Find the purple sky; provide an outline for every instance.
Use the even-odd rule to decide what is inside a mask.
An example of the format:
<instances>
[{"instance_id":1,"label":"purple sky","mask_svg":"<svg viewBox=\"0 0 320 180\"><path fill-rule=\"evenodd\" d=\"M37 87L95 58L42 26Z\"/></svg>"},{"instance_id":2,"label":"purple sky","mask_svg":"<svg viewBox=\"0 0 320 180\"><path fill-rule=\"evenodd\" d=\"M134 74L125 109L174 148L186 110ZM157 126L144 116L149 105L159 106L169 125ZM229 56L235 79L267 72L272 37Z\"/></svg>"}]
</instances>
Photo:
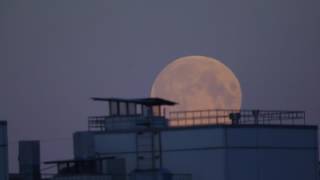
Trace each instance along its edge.
<instances>
[{"instance_id":1,"label":"purple sky","mask_svg":"<svg viewBox=\"0 0 320 180\"><path fill-rule=\"evenodd\" d=\"M103 104L90 102L88 97L97 96L147 97L153 81L158 73L170 62L178 57L189 55L200 55L209 56L219 59L236 74L241 83L243 95L243 108L289 109L301 109L307 111L308 122L315 124L319 122L320 109L320 19L320 0L228 0L179 0L175 1L169 0L154 1L146 0L131 0L123 1L115 0L101 1L89 0L47 1L1 0L0 6L0 118L9 121L10 160L10 171L17 171L17 141L21 139L42 139L42 161L72 157L71 139L73 131L85 130L87 126L87 115L103 114Z\"/></svg>"}]
</instances>

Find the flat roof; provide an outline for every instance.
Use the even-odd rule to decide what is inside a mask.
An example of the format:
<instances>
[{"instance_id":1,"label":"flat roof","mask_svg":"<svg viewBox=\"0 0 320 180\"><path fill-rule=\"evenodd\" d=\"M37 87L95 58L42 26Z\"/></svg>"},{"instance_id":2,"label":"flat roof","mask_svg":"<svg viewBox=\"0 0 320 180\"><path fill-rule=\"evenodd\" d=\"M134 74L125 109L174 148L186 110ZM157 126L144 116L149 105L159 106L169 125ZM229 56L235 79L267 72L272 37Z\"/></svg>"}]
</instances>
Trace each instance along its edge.
<instances>
[{"instance_id":1,"label":"flat roof","mask_svg":"<svg viewBox=\"0 0 320 180\"><path fill-rule=\"evenodd\" d=\"M155 98L157 97L151 98L136 98L132 99L116 98L107 98L95 97L90 98L95 101L102 101L109 102L113 101L120 102L132 103L144 105L149 106L163 105L167 105L172 106L177 104L177 103L172 101L161 98Z\"/></svg>"}]
</instances>

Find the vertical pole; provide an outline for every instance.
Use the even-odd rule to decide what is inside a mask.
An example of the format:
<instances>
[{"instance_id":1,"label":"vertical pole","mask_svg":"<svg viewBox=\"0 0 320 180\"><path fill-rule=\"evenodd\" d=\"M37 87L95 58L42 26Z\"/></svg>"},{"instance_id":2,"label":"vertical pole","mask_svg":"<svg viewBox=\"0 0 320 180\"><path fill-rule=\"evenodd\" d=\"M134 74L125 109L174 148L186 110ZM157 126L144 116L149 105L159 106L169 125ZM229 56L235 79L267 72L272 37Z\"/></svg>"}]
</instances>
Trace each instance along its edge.
<instances>
[{"instance_id":1,"label":"vertical pole","mask_svg":"<svg viewBox=\"0 0 320 180\"><path fill-rule=\"evenodd\" d=\"M151 156L152 160L151 158L152 162L152 170L155 170L155 159L156 161L155 156L155 152L154 141L154 137L156 133L156 131L152 129L151 132L151 144L152 142L151 147L151 151L152 155Z\"/></svg>"},{"instance_id":2,"label":"vertical pole","mask_svg":"<svg viewBox=\"0 0 320 180\"><path fill-rule=\"evenodd\" d=\"M116 115L119 116L120 116L120 105L119 101L116 101L117 107Z\"/></svg>"},{"instance_id":3,"label":"vertical pole","mask_svg":"<svg viewBox=\"0 0 320 180\"><path fill-rule=\"evenodd\" d=\"M136 168L139 169L140 168L139 163L139 153L138 142L139 144L138 140L139 136L138 138L139 134L139 132L137 132L136 135Z\"/></svg>"},{"instance_id":4,"label":"vertical pole","mask_svg":"<svg viewBox=\"0 0 320 180\"><path fill-rule=\"evenodd\" d=\"M128 102L124 103L126 104L126 115L129 115L129 103Z\"/></svg>"},{"instance_id":5,"label":"vertical pole","mask_svg":"<svg viewBox=\"0 0 320 180\"><path fill-rule=\"evenodd\" d=\"M157 106L158 110L158 112L157 116L162 117L161 110L161 106L159 106L161 105Z\"/></svg>"},{"instance_id":6,"label":"vertical pole","mask_svg":"<svg viewBox=\"0 0 320 180\"><path fill-rule=\"evenodd\" d=\"M109 116L113 115L110 113L112 112L111 109L111 103L112 102L108 101L108 105L109 113L108 111Z\"/></svg>"},{"instance_id":7,"label":"vertical pole","mask_svg":"<svg viewBox=\"0 0 320 180\"><path fill-rule=\"evenodd\" d=\"M161 131L158 131L158 134L159 138L158 136L159 146L159 157L160 169L164 168L163 167L162 151L162 137L161 137L162 135Z\"/></svg>"},{"instance_id":8,"label":"vertical pole","mask_svg":"<svg viewBox=\"0 0 320 180\"><path fill-rule=\"evenodd\" d=\"M225 155L224 153L225 157L224 156L225 160L224 173L224 175L226 180L230 179L229 178L229 170L228 159L229 161L228 153L229 149L228 142L228 136L227 127L224 127L224 135L225 151Z\"/></svg>"}]
</instances>

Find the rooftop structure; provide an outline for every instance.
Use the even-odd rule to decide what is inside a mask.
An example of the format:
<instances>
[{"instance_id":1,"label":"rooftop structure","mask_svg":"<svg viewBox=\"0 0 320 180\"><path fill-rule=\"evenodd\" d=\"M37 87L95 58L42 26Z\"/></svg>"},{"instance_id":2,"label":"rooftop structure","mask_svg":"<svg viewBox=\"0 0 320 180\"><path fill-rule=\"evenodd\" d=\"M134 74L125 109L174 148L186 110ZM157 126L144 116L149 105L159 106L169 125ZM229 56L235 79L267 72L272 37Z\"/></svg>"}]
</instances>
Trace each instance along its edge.
<instances>
[{"instance_id":1,"label":"rooftop structure","mask_svg":"<svg viewBox=\"0 0 320 180\"><path fill-rule=\"evenodd\" d=\"M165 113L163 106L171 106L177 103L168 100L157 98L129 99L115 98L91 98L95 101L102 101L108 104L109 110L105 116L91 116L88 120L88 131L82 131L74 133L74 160L47 162L58 165L59 173L54 179L65 178L66 172L71 173L76 180L83 178L79 170L91 163L90 167L83 171L86 179L97 180L97 174L101 178L128 180L144 179L173 180L177 178L181 180L199 179L204 180L214 179L223 180L247 179L251 180L260 179L271 179L278 180L289 179L293 180L304 179L314 179L318 178L317 171L318 152L317 141L317 126L306 125L305 111L247 110L214 110L182 111Z\"/></svg>"},{"instance_id":2,"label":"rooftop structure","mask_svg":"<svg viewBox=\"0 0 320 180\"><path fill-rule=\"evenodd\" d=\"M102 101L108 103L109 110L109 114L105 116L95 116L89 117L88 130L103 130L101 131L110 130L108 131L116 130L139 129L146 127L167 127L168 123L164 116L166 115L163 108L160 107L165 106L172 106L177 103L171 101L159 98L147 98L133 99L111 98L91 98L95 101Z\"/></svg>"},{"instance_id":3,"label":"rooftop structure","mask_svg":"<svg viewBox=\"0 0 320 180\"><path fill-rule=\"evenodd\" d=\"M20 174L23 178L23 180L40 180L40 141L34 140L30 140L26 141L19 141L19 159L18 157L19 163L19 172Z\"/></svg>"},{"instance_id":4,"label":"rooftop structure","mask_svg":"<svg viewBox=\"0 0 320 180\"><path fill-rule=\"evenodd\" d=\"M5 121L0 121L0 179L3 180L8 180L8 144L7 127L7 122Z\"/></svg>"},{"instance_id":5,"label":"rooftop structure","mask_svg":"<svg viewBox=\"0 0 320 180\"><path fill-rule=\"evenodd\" d=\"M229 110L224 109L204 110L183 111L169 112L169 116L165 117L166 114L160 106L172 106L178 103L159 98L127 99L117 98L91 98L95 101L103 101L108 103L109 110L109 114L104 116L91 116L88 120L88 131L101 131L124 130L142 129L142 126L152 125L158 128L167 128L191 126L223 125L229 124L230 125L245 125L243 124L252 125L286 125L305 125L306 123L304 111L292 111L284 110L286 111L272 110L260 110L256 109L250 110Z\"/></svg>"}]
</instances>

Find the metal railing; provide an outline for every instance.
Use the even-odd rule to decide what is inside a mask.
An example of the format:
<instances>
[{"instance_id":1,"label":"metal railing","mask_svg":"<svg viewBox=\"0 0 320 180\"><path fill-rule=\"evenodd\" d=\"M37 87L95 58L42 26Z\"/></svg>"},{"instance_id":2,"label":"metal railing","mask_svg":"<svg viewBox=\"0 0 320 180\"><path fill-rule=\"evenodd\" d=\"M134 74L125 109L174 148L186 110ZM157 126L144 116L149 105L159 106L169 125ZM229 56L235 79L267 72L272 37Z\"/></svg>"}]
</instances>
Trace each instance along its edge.
<instances>
[{"instance_id":1,"label":"metal railing","mask_svg":"<svg viewBox=\"0 0 320 180\"><path fill-rule=\"evenodd\" d=\"M167 119L163 117L143 116L126 116L122 117L104 116L92 116L88 118L88 127L89 131L101 131L114 130L137 129L147 127L151 123L153 127L176 127L195 126L218 125L238 125L242 124L267 125L305 125L306 122L305 117L305 111L289 111L267 110L233 110L217 109L215 110L206 110L184 111L170 112Z\"/></svg>"},{"instance_id":2,"label":"metal railing","mask_svg":"<svg viewBox=\"0 0 320 180\"><path fill-rule=\"evenodd\" d=\"M88 118L88 130L91 131L105 131L106 123L107 116L91 116L89 117Z\"/></svg>"},{"instance_id":3,"label":"metal railing","mask_svg":"<svg viewBox=\"0 0 320 180\"><path fill-rule=\"evenodd\" d=\"M217 125L222 124L220 125L231 124L229 125L245 124L266 125L270 124L277 125L275 124L286 125L305 125L305 111L288 111L266 110L221 110L209 110L189 111L185 111L169 112L169 126L190 126L213 125Z\"/></svg>"},{"instance_id":4,"label":"metal railing","mask_svg":"<svg viewBox=\"0 0 320 180\"><path fill-rule=\"evenodd\" d=\"M91 131L107 131L118 130L139 129L147 127L167 127L168 122L164 117L160 116L92 116L88 117L88 130Z\"/></svg>"}]
</instances>

